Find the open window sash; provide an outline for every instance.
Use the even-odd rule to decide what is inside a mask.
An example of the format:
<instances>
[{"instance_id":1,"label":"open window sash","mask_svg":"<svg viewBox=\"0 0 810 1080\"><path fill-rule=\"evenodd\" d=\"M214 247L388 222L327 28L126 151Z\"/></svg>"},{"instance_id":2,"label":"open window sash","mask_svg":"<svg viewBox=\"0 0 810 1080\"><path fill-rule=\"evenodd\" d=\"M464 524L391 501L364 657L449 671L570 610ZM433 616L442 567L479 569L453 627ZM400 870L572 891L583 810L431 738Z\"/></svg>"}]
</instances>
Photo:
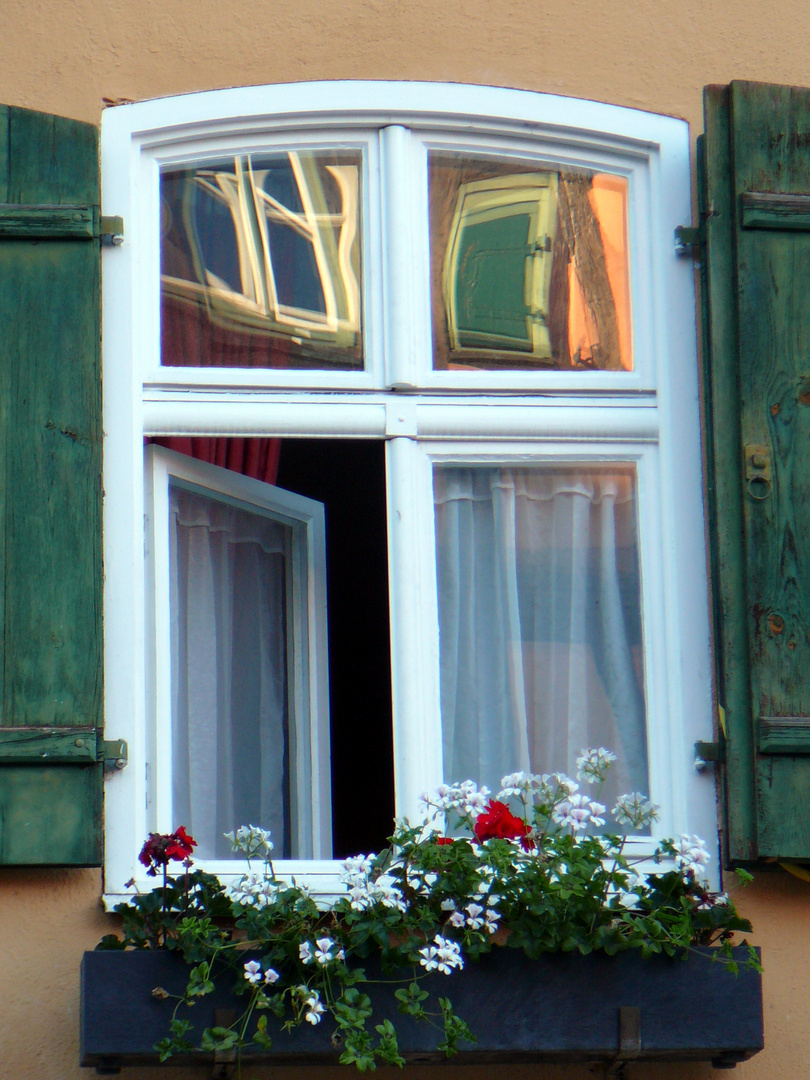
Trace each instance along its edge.
<instances>
[{"instance_id":1,"label":"open window sash","mask_svg":"<svg viewBox=\"0 0 810 1080\"><path fill-rule=\"evenodd\" d=\"M154 615L147 642L154 709L151 792L153 829L169 831L184 823L199 841L198 857L228 872L229 846L222 834L246 823L272 829L277 858L322 859L331 856L331 825L324 507L319 502L155 445L146 449L145 476L148 608Z\"/></svg>"}]
</instances>

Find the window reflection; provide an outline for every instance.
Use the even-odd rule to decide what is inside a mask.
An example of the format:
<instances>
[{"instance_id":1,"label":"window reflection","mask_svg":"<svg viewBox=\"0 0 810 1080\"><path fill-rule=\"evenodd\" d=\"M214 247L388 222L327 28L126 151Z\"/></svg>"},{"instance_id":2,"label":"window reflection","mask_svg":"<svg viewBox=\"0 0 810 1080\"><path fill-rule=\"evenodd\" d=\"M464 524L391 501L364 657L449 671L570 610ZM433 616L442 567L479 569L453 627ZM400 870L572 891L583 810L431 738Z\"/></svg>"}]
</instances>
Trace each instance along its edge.
<instances>
[{"instance_id":1,"label":"window reflection","mask_svg":"<svg viewBox=\"0 0 810 1080\"><path fill-rule=\"evenodd\" d=\"M362 368L361 271L360 240L361 152L302 151L236 156L224 162L193 169L163 172L161 180L162 365L178 366Z\"/></svg>"},{"instance_id":2,"label":"window reflection","mask_svg":"<svg viewBox=\"0 0 810 1080\"><path fill-rule=\"evenodd\" d=\"M610 174L537 169L536 163L469 158L461 155L436 152L429 155L430 210L434 369L551 368L565 370L633 370L627 230L627 179Z\"/></svg>"}]
</instances>

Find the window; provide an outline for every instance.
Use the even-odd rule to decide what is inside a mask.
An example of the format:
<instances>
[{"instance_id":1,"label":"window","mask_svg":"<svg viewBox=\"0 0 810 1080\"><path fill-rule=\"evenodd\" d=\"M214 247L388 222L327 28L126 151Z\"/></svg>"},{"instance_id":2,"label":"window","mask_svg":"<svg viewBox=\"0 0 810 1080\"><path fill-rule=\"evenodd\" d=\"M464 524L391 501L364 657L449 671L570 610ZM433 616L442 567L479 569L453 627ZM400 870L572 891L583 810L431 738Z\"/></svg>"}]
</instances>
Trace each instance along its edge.
<instances>
[{"instance_id":1,"label":"window","mask_svg":"<svg viewBox=\"0 0 810 1080\"><path fill-rule=\"evenodd\" d=\"M106 890L113 896L137 870L137 851L145 833L204 821L207 864L220 874L240 871L214 836L229 815L268 813L285 868L329 889L337 856L383 843L391 814L414 815L422 790L470 775L494 788L505 771L571 769L583 744L609 744L622 758L614 791L642 788L665 807L660 831L712 833L714 818L713 778L695 773L691 745L710 729L707 613L692 279L672 250L672 231L690 215L688 133L682 122L602 105L481 87L335 83L225 91L108 110L102 137L105 211L126 218L126 243L105 253L105 514L107 718L127 727L131 765L108 781ZM182 699L196 664L210 678L218 621L196 610L203 586L180 587L195 529L210 589L223 593L228 611L228 677L259 696L235 719L219 699L210 725ZM218 578L207 572L214 537L230 553Z\"/></svg>"}]
</instances>

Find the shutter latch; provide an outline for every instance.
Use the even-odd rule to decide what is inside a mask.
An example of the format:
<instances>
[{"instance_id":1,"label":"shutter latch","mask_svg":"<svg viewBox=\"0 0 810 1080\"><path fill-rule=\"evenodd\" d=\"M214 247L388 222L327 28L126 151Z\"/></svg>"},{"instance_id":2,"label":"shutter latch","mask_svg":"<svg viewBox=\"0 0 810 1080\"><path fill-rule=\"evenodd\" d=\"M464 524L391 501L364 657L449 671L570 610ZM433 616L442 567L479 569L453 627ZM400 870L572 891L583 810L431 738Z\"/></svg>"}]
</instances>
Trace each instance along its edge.
<instances>
[{"instance_id":1,"label":"shutter latch","mask_svg":"<svg viewBox=\"0 0 810 1080\"><path fill-rule=\"evenodd\" d=\"M128 763L128 746L126 740L99 740L97 744L98 758L104 762L105 770L122 770Z\"/></svg>"},{"instance_id":2,"label":"shutter latch","mask_svg":"<svg viewBox=\"0 0 810 1080\"><path fill-rule=\"evenodd\" d=\"M690 257L697 258L699 254L699 249L702 243L701 229L699 227L685 226L677 226L674 231L674 246L675 254L680 257Z\"/></svg>"},{"instance_id":3,"label":"shutter latch","mask_svg":"<svg viewBox=\"0 0 810 1080\"><path fill-rule=\"evenodd\" d=\"M700 772L706 768L708 763L719 764L725 762L725 741L709 742L699 741L694 744L694 751L695 755L694 762L695 769Z\"/></svg>"},{"instance_id":4,"label":"shutter latch","mask_svg":"<svg viewBox=\"0 0 810 1080\"><path fill-rule=\"evenodd\" d=\"M99 228L98 233L101 238L103 244L110 244L116 246L123 244L124 240L124 225L123 218L119 216L101 216L99 220Z\"/></svg>"}]
</instances>

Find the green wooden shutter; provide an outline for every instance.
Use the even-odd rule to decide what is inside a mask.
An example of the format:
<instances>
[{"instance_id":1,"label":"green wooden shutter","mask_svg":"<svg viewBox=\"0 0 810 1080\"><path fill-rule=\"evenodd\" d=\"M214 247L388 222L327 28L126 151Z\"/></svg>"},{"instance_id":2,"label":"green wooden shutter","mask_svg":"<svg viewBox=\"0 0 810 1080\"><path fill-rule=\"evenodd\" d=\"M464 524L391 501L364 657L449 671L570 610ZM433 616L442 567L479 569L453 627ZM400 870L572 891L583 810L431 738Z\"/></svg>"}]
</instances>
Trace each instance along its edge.
<instances>
[{"instance_id":1,"label":"green wooden shutter","mask_svg":"<svg viewBox=\"0 0 810 1080\"><path fill-rule=\"evenodd\" d=\"M703 289L706 318L704 383L709 446L711 531L720 702L725 711L727 739L725 777L728 855L733 861L765 858L810 859L810 90L753 83L734 83L705 90L705 133L701 148L701 223L706 244Z\"/></svg>"},{"instance_id":2,"label":"green wooden shutter","mask_svg":"<svg viewBox=\"0 0 810 1080\"><path fill-rule=\"evenodd\" d=\"M88 124L14 108L0 107L0 486L0 623L2 627L2 715L0 725L0 864L99 865L101 854L102 764L96 754L102 719L100 482L101 470L101 391L99 357L99 190L97 128Z\"/></svg>"}]
</instances>

